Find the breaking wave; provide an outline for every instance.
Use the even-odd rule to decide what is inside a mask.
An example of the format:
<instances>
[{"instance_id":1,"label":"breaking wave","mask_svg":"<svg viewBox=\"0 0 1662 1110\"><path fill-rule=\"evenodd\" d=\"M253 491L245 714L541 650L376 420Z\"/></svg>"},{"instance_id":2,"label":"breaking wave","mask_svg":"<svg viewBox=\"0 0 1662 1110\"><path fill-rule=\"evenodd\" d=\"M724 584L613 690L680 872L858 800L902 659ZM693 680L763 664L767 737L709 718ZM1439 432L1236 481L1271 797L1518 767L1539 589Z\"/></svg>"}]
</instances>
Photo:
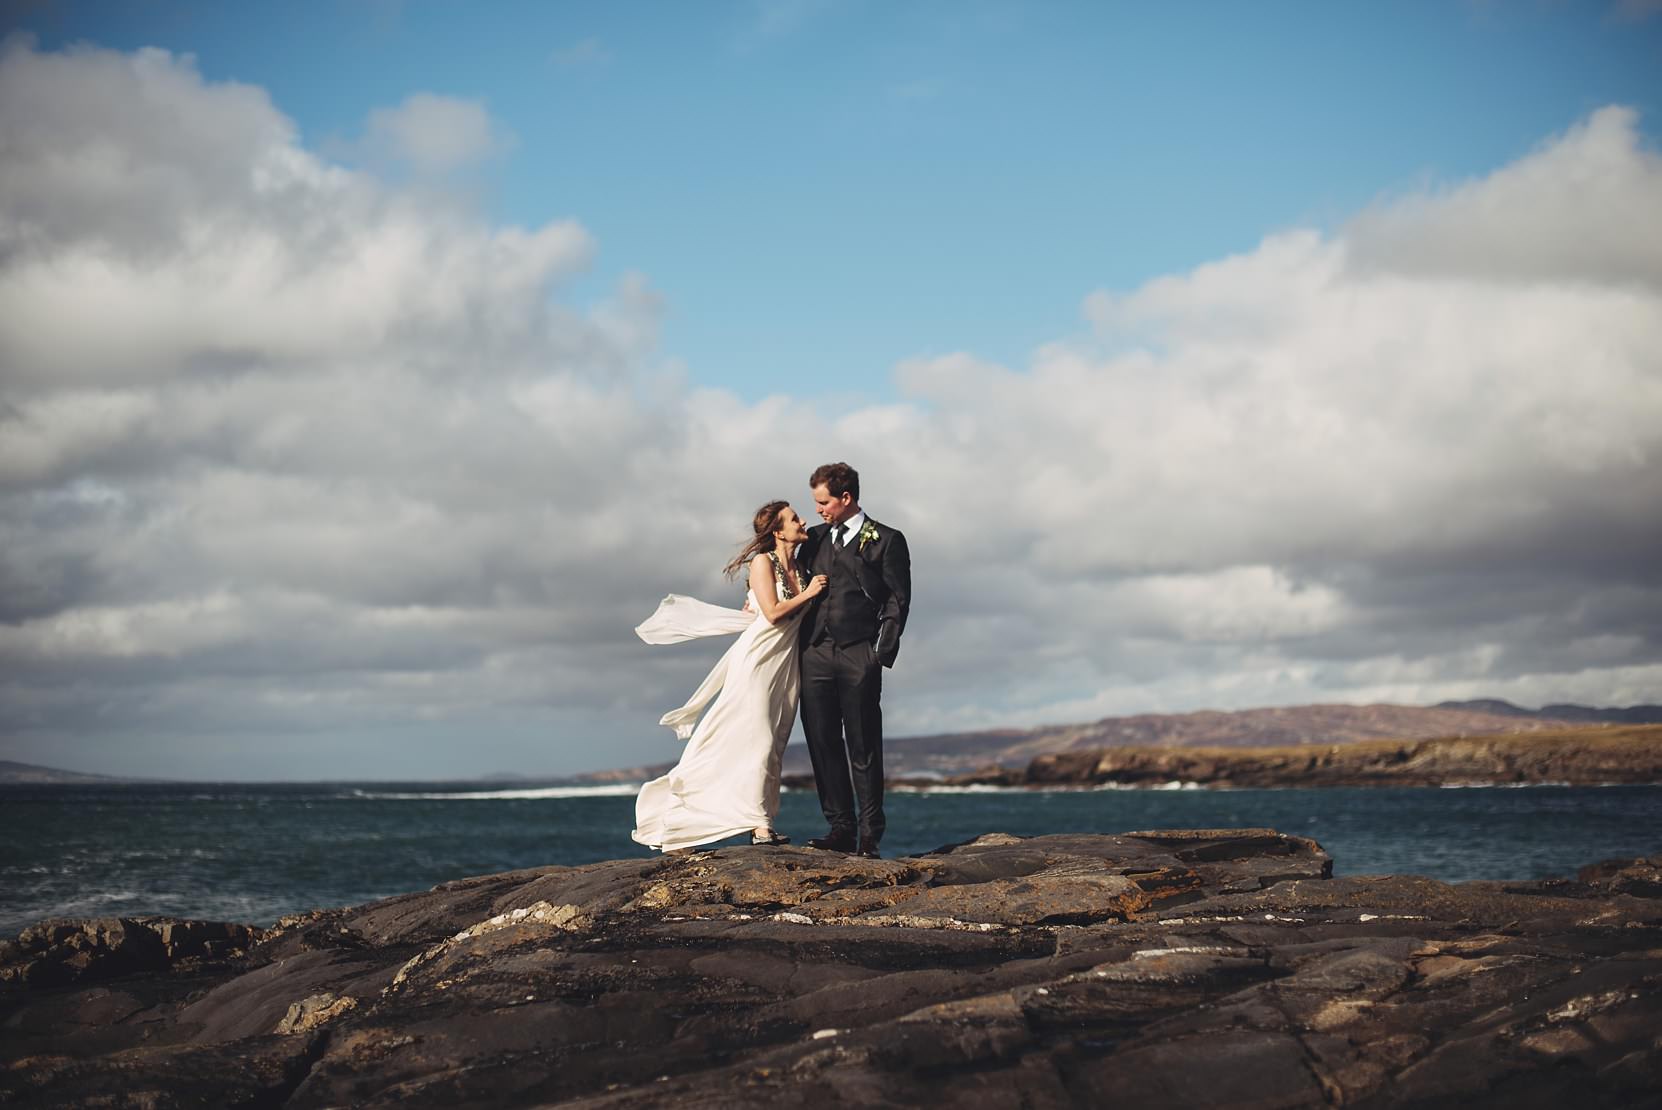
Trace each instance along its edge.
<instances>
[{"instance_id":1,"label":"breaking wave","mask_svg":"<svg viewBox=\"0 0 1662 1110\"><path fill-rule=\"evenodd\" d=\"M352 796L378 800L465 800L550 799L585 797L624 796L638 794L640 783L621 783L589 786L564 786L471 791L382 792L354 790Z\"/></svg>"}]
</instances>

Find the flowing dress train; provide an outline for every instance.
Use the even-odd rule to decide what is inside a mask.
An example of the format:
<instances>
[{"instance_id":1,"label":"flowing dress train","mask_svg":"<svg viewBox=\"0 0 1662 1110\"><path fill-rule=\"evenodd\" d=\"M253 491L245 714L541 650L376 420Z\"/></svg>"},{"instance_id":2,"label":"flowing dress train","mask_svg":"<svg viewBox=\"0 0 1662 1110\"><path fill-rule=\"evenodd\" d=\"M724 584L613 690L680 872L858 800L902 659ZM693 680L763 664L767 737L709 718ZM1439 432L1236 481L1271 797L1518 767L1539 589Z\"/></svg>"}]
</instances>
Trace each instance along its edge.
<instances>
[{"instance_id":1,"label":"flowing dress train","mask_svg":"<svg viewBox=\"0 0 1662 1110\"><path fill-rule=\"evenodd\" d=\"M771 828L778 810L781 760L797 713L799 689L797 611L778 625L768 623L752 591L747 593L753 612L725 609L679 595L670 595L636 632L647 643L672 643L699 637L740 633L738 638L684 706L665 714L661 721L689 743L670 773L645 784L637 797L634 841L665 851L705 844L761 828ZM776 575L775 587L781 600L786 596L782 575Z\"/></svg>"}]
</instances>

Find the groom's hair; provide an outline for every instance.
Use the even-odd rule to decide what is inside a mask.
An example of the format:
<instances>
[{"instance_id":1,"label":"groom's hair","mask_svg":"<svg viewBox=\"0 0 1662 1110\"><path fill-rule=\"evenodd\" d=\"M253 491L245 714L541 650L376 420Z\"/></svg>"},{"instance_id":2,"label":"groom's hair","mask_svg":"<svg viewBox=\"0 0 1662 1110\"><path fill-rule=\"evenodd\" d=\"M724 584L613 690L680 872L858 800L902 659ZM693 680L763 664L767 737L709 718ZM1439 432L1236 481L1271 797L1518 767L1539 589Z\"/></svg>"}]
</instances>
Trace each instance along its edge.
<instances>
[{"instance_id":1,"label":"groom's hair","mask_svg":"<svg viewBox=\"0 0 1662 1110\"><path fill-rule=\"evenodd\" d=\"M810 476L810 489L825 485L832 497L839 497L846 493L850 494L854 502L858 504L860 497L859 475L856 470L843 461L821 465Z\"/></svg>"}]
</instances>

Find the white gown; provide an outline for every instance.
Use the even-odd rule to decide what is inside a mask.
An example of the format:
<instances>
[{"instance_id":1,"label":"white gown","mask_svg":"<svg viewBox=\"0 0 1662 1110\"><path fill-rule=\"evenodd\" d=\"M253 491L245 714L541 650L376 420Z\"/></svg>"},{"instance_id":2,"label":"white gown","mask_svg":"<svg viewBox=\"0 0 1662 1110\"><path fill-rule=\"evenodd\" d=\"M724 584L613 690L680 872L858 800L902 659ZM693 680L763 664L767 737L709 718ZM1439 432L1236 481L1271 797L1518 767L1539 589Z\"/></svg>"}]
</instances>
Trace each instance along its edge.
<instances>
[{"instance_id":1,"label":"white gown","mask_svg":"<svg viewBox=\"0 0 1662 1110\"><path fill-rule=\"evenodd\" d=\"M689 742L678 763L667 775L644 784L637 798L634 841L665 851L709 843L760 828L771 828L778 810L781 760L797 712L799 693L798 630L801 608L776 626L767 622L752 591L746 591L753 612L725 609L683 596L670 595L636 632L647 643L673 643L693 638L738 633L739 637L684 706L665 714L660 721ZM785 597L783 580L776 575L775 587L781 600Z\"/></svg>"}]
</instances>

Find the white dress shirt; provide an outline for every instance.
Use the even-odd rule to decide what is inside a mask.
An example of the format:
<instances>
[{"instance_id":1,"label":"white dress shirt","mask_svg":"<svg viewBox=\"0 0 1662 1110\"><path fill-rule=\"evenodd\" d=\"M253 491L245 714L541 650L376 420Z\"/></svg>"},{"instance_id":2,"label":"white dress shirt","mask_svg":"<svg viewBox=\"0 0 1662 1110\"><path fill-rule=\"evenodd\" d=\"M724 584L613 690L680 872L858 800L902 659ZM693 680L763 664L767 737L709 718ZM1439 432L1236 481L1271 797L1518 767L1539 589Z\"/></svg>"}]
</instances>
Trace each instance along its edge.
<instances>
[{"instance_id":1,"label":"white dress shirt","mask_svg":"<svg viewBox=\"0 0 1662 1110\"><path fill-rule=\"evenodd\" d=\"M866 514L861 510L838 525L833 525L833 537L835 540L836 528L846 528L841 546L845 546L857 536L866 519Z\"/></svg>"}]
</instances>

